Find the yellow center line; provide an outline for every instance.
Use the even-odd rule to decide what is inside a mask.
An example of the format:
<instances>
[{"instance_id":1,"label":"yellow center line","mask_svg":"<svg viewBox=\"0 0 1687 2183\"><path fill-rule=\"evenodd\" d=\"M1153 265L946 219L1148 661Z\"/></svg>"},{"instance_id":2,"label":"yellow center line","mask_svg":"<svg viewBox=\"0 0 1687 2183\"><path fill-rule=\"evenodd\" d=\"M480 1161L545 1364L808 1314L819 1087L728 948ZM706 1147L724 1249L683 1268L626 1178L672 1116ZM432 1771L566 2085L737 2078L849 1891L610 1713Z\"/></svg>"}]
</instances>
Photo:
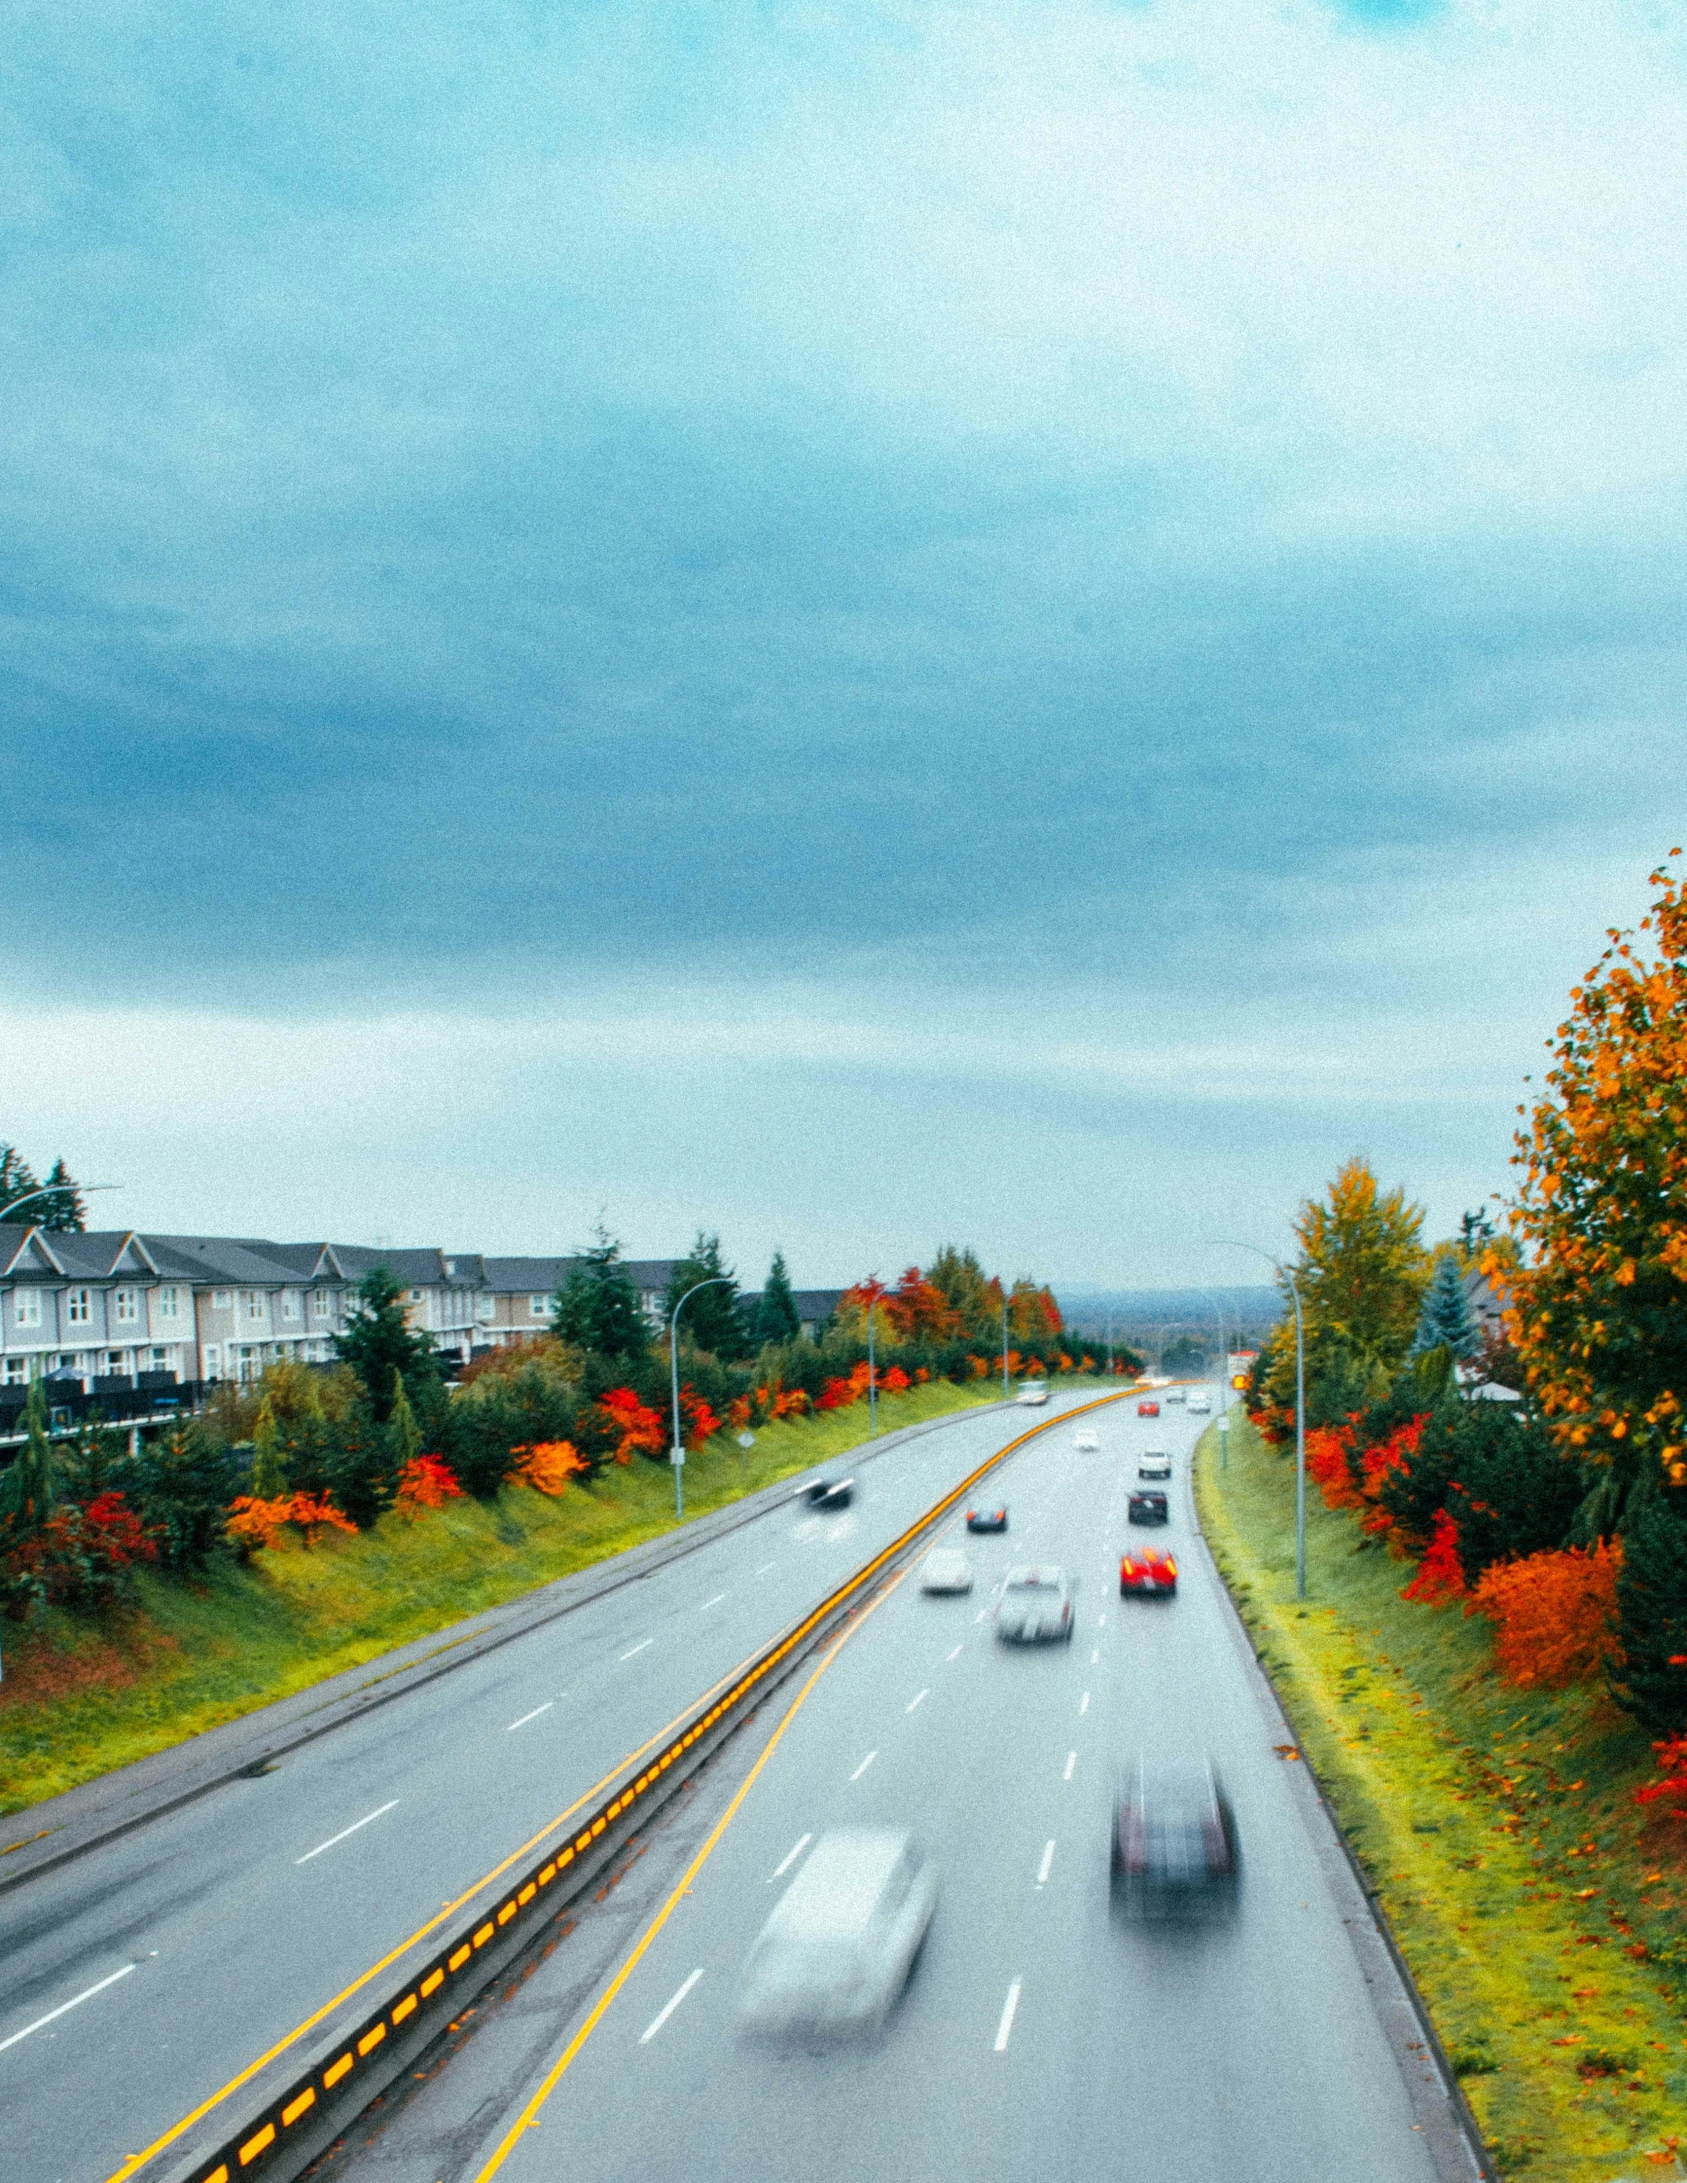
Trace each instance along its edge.
<instances>
[{"instance_id":1,"label":"yellow center line","mask_svg":"<svg viewBox=\"0 0 1687 2183\"><path fill-rule=\"evenodd\" d=\"M890 1579L866 1609L828 1646L778 1724L768 1742L680 1880L640 1938L607 1988L476 2178L476 2183L490 2183L527 2129L538 2127L538 2114L647 1951L704 1866L790 1725L824 1672L851 1637L906 1578L906 1568Z\"/></svg>"}]
</instances>

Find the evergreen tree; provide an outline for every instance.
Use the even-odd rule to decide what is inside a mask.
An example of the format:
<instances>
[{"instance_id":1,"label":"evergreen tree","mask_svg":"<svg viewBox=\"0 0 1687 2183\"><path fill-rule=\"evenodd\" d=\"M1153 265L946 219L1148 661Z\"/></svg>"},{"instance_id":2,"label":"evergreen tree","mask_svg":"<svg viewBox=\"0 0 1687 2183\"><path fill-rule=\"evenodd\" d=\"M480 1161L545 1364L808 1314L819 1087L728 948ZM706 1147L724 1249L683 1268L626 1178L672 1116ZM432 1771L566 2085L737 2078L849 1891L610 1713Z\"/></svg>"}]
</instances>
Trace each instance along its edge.
<instances>
[{"instance_id":1,"label":"evergreen tree","mask_svg":"<svg viewBox=\"0 0 1687 2183\"><path fill-rule=\"evenodd\" d=\"M79 1188L69 1173L61 1156L55 1163L45 1185L50 1195L43 1196L29 1212L29 1217L48 1231L63 1233L83 1233L86 1228L86 1207Z\"/></svg>"},{"instance_id":2,"label":"evergreen tree","mask_svg":"<svg viewBox=\"0 0 1687 2183\"><path fill-rule=\"evenodd\" d=\"M1409 1356L1420 1357L1435 1349L1443 1349L1460 1362L1472 1358L1480 1347L1480 1335L1470 1312L1458 1263L1451 1250L1445 1252L1438 1258L1421 1307Z\"/></svg>"},{"instance_id":3,"label":"evergreen tree","mask_svg":"<svg viewBox=\"0 0 1687 2183\"><path fill-rule=\"evenodd\" d=\"M801 1324L782 1251L776 1250L757 1309L754 1333L756 1346L782 1345L797 1338L801 1332Z\"/></svg>"},{"instance_id":4,"label":"evergreen tree","mask_svg":"<svg viewBox=\"0 0 1687 2183\"><path fill-rule=\"evenodd\" d=\"M395 1482L405 1466L421 1453L422 1436L400 1374L395 1370L390 1411L385 1429L388 1470Z\"/></svg>"},{"instance_id":5,"label":"evergreen tree","mask_svg":"<svg viewBox=\"0 0 1687 2183\"><path fill-rule=\"evenodd\" d=\"M727 1359L739 1358L748 1345L738 1302L738 1289L734 1272L722 1262L719 1236L698 1232L690 1255L674 1264L664 1300L665 1312L670 1319L677 1303L699 1284L712 1282L686 1304L679 1328L681 1342L699 1350Z\"/></svg>"},{"instance_id":6,"label":"evergreen tree","mask_svg":"<svg viewBox=\"0 0 1687 2183\"><path fill-rule=\"evenodd\" d=\"M29 1225L38 1221L41 1200L32 1196L40 1187L33 1172L12 1145L0 1143L0 1221L7 1218L6 1208L16 1201L30 1196L32 1203L21 1206L15 1217L18 1224Z\"/></svg>"},{"instance_id":7,"label":"evergreen tree","mask_svg":"<svg viewBox=\"0 0 1687 2183\"><path fill-rule=\"evenodd\" d=\"M391 1412L395 1371L417 1385L438 1373L432 1342L426 1333L409 1329L405 1316L403 1287L385 1264L373 1268L358 1282L356 1311L335 1343L338 1356L351 1367L361 1382L375 1423L384 1426Z\"/></svg>"},{"instance_id":8,"label":"evergreen tree","mask_svg":"<svg viewBox=\"0 0 1687 2183\"><path fill-rule=\"evenodd\" d=\"M198 1421L181 1420L169 1426L155 1442L145 1445L131 1476L125 1480L125 1494L148 1529L157 1539L164 1564L177 1571L199 1568L226 1543L225 1520L230 1501L249 1488L241 1475L239 1461L226 1442Z\"/></svg>"},{"instance_id":9,"label":"evergreen tree","mask_svg":"<svg viewBox=\"0 0 1687 2183\"><path fill-rule=\"evenodd\" d=\"M944 1245L926 1271L926 1278L944 1297L965 1339L1000 1342L1001 1289L984 1275L975 1251Z\"/></svg>"},{"instance_id":10,"label":"evergreen tree","mask_svg":"<svg viewBox=\"0 0 1687 2183\"><path fill-rule=\"evenodd\" d=\"M1624 1664L1614 1675L1615 1695L1650 1737L1663 1737L1687 1730L1687 1514L1686 1497L1678 1489L1637 1495L1625 1519L1622 1535L1624 1559L1617 1586L1619 1633Z\"/></svg>"},{"instance_id":11,"label":"evergreen tree","mask_svg":"<svg viewBox=\"0 0 1687 2183\"><path fill-rule=\"evenodd\" d=\"M43 1528L54 1507L54 1462L49 1438L45 1382L38 1376L30 1384L24 1415L27 1439L0 1481L0 1516L9 1517L20 1532L31 1533Z\"/></svg>"},{"instance_id":12,"label":"evergreen tree","mask_svg":"<svg viewBox=\"0 0 1687 2183\"><path fill-rule=\"evenodd\" d=\"M253 1430L253 1459L250 1484L251 1495L256 1499L269 1500L278 1498L287 1490L288 1482L280 1457L280 1430L271 1398L267 1391L260 1403Z\"/></svg>"},{"instance_id":13,"label":"evergreen tree","mask_svg":"<svg viewBox=\"0 0 1687 2183\"><path fill-rule=\"evenodd\" d=\"M551 1331L573 1346L631 1368L649 1354L650 1334L635 1286L623 1266L619 1244L600 1225L593 1244L579 1254L553 1296Z\"/></svg>"}]
</instances>

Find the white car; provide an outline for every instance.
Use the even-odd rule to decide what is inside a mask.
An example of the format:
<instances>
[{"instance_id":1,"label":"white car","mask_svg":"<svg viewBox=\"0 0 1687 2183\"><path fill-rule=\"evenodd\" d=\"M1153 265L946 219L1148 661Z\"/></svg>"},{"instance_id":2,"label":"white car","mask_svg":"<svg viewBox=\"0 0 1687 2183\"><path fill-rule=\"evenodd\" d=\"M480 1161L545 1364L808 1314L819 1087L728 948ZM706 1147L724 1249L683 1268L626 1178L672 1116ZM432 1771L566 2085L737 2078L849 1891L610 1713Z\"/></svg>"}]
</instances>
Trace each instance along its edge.
<instances>
[{"instance_id":1,"label":"white car","mask_svg":"<svg viewBox=\"0 0 1687 2183\"><path fill-rule=\"evenodd\" d=\"M827 1834L817 1842L765 1925L745 1967L739 2002L742 2020L751 2031L804 2038L870 2036L879 2030L902 1989L932 1919L937 1899L936 1872L906 1833L878 1829L849 1829Z\"/></svg>"},{"instance_id":2,"label":"white car","mask_svg":"<svg viewBox=\"0 0 1687 2183\"><path fill-rule=\"evenodd\" d=\"M1087 1453L1099 1452L1101 1443L1099 1435L1093 1428L1082 1428L1074 1434L1072 1445L1075 1451Z\"/></svg>"},{"instance_id":3,"label":"white car","mask_svg":"<svg viewBox=\"0 0 1687 2183\"><path fill-rule=\"evenodd\" d=\"M1187 1409L1192 1414L1211 1414L1211 1398L1205 1390L1197 1390L1190 1393L1187 1398Z\"/></svg>"},{"instance_id":4,"label":"white car","mask_svg":"<svg viewBox=\"0 0 1687 2183\"><path fill-rule=\"evenodd\" d=\"M1168 1404L1183 1402L1186 1398L1186 1390L1180 1386L1167 1386L1162 1399Z\"/></svg>"},{"instance_id":5,"label":"white car","mask_svg":"<svg viewBox=\"0 0 1687 2183\"><path fill-rule=\"evenodd\" d=\"M1160 1450L1150 1450L1143 1453L1139 1459L1138 1478L1165 1480L1170 1478L1172 1473L1172 1459L1168 1452Z\"/></svg>"},{"instance_id":6,"label":"white car","mask_svg":"<svg viewBox=\"0 0 1687 2183\"><path fill-rule=\"evenodd\" d=\"M1046 1382L1031 1380L1022 1384L1017 1397L1018 1403L1023 1406L1043 1406L1047 1404L1049 1396Z\"/></svg>"},{"instance_id":7,"label":"white car","mask_svg":"<svg viewBox=\"0 0 1687 2183\"><path fill-rule=\"evenodd\" d=\"M924 1593L936 1595L964 1594L970 1592L974 1581L971 1567L964 1553L954 1548L935 1548L927 1554L921 1566L920 1588Z\"/></svg>"}]
</instances>

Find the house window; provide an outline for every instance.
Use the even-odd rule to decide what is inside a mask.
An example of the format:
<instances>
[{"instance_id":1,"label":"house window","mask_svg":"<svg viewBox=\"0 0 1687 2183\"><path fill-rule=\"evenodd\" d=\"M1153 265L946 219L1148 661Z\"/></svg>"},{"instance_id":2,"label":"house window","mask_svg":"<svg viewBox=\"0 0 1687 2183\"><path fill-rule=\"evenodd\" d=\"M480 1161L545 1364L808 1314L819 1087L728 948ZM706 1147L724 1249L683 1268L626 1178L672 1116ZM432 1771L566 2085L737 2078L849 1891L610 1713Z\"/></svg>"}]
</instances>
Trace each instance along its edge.
<instances>
[{"instance_id":1,"label":"house window","mask_svg":"<svg viewBox=\"0 0 1687 2183\"><path fill-rule=\"evenodd\" d=\"M244 1315L247 1320L255 1322L262 1322L266 1316L264 1291L248 1291L243 1293Z\"/></svg>"},{"instance_id":2,"label":"house window","mask_svg":"<svg viewBox=\"0 0 1687 2183\"><path fill-rule=\"evenodd\" d=\"M312 1308L314 1319L329 1319L332 1314L332 1297L328 1291L317 1291L313 1293Z\"/></svg>"},{"instance_id":3,"label":"house window","mask_svg":"<svg viewBox=\"0 0 1687 2183\"><path fill-rule=\"evenodd\" d=\"M297 1321L301 1316L301 1299L298 1291L287 1290L282 1292L282 1318L288 1321Z\"/></svg>"},{"instance_id":4,"label":"house window","mask_svg":"<svg viewBox=\"0 0 1687 2183\"><path fill-rule=\"evenodd\" d=\"M479 1299L477 1309L477 1315L480 1321L484 1323L492 1322L496 1314L495 1300L488 1295Z\"/></svg>"},{"instance_id":5,"label":"house window","mask_svg":"<svg viewBox=\"0 0 1687 2183\"><path fill-rule=\"evenodd\" d=\"M232 1307L232 1291L228 1289L215 1289L212 1298L213 1308L219 1310L226 1310Z\"/></svg>"},{"instance_id":6,"label":"house window","mask_svg":"<svg viewBox=\"0 0 1687 2183\"><path fill-rule=\"evenodd\" d=\"M106 1353L105 1364L107 1375L121 1375L125 1373L127 1361L126 1352L119 1350L111 1350Z\"/></svg>"},{"instance_id":7,"label":"house window","mask_svg":"<svg viewBox=\"0 0 1687 2183\"><path fill-rule=\"evenodd\" d=\"M220 1377L220 1349L218 1344L206 1345L203 1351L203 1368L206 1379L216 1379Z\"/></svg>"},{"instance_id":8,"label":"house window","mask_svg":"<svg viewBox=\"0 0 1687 2183\"><path fill-rule=\"evenodd\" d=\"M412 1288L409 1293L409 1303L416 1304L422 1301L422 1290L418 1288Z\"/></svg>"},{"instance_id":9,"label":"house window","mask_svg":"<svg viewBox=\"0 0 1687 2183\"><path fill-rule=\"evenodd\" d=\"M536 1319L547 1315L549 1300L549 1296L542 1294L532 1294L529 1300L530 1316Z\"/></svg>"},{"instance_id":10,"label":"house window","mask_svg":"<svg viewBox=\"0 0 1687 2183\"><path fill-rule=\"evenodd\" d=\"M138 1291L131 1288L120 1288L115 1291L115 1320L122 1323L135 1323L138 1319Z\"/></svg>"},{"instance_id":11,"label":"house window","mask_svg":"<svg viewBox=\"0 0 1687 2183\"><path fill-rule=\"evenodd\" d=\"M12 1386L24 1384L27 1376L27 1360L20 1355L5 1359L5 1384Z\"/></svg>"},{"instance_id":12,"label":"house window","mask_svg":"<svg viewBox=\"0 0 1687 2183\"><path fill-rule=\"evenodd\" d=\"M173 1286L165 1286L156 1291L156 1301L157 1315L160 1320L176 1320L179 1315L178 1299L179 1291Z\"/></svg>"},{"instance_id":13,"label":"house window","mask_svg":"<svg viewBox=\"0 0 1687 2183\"><path fill-rule=\"evenodd\" d=\"M67 1295L67 1317L70 1324L88 1324L91 1320L91 1292L86 1288L70 1290Z\"/></svg>"},{"instance_id":14,"label":"house window","mask_svg":"<svg viewBox=\"0 0 1687 2183\"><path fill-rule=\"evenodd\" d=\"M14 1324L20 1328L29 1327L38 1327L42 1324L41 1291L33 1289L19 1288L13 1292L13 1310Z\"/></svg>"},{"instance_id":15,"label":"house window","mask_svg":"<svg viewBox=\"0 0 1687 2183\"><path fill-rule=\"evenodd\" d=\"M151 1352L151 1365L154 1370L165 1370L171 1367L172 1358L169 1348L154 1345Z\"/></svg>"}]
</instances>

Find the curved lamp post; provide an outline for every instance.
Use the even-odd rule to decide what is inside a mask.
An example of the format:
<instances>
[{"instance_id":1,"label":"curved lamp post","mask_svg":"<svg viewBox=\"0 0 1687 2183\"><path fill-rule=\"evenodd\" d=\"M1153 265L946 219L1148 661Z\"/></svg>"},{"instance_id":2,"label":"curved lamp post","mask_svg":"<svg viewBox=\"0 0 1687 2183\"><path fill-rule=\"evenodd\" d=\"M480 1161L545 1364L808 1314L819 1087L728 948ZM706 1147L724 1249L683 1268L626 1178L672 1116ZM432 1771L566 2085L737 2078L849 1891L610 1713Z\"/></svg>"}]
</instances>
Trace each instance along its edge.
<instances>
[{"instance_id":1,"label":"curved lamp post","mask_svg":"<svg viewBox=\"0 0 1687 2183\"><path fill-rule=\"evenodd\" d=\"M17 1206L29 1203L40 1198L58 1196L67 1185L57 1185L39 1188L9 1201L0 1209L0 1223L8 1222L11 1214ZM80 1195L120 1190L125 1186L119 1185L70 1184L70 1188Z\"/></svg>"},{"instance_id":2,"label":"curved lamp post","mask_svg":"<svg viewBox=\"0 0 1687 2183\"><path fill-rule=\"evenodd\" d=\"M1293 1271L1264 1251L1235 1239L1221 1239L1224 1246L1244 1249L1270 1263L1289 1286L1294 1305L1296 1334L1296 1595L1298 1601L1306 1598L1304 1373L1304 1333L1301 1297Z\"/></svg>"},{"instance_id":3,"label":"curved lamp post","mask_svg":"<svg viewBox=\"0 0 1687 2183\"><path fill-rule=\"evenodd\" d=\"M672 1438L670 1460L674 1473L676 1501L676 1517L683 1516L683 1471L685 1455L681 1426L677 1350L677 1327L680 1313L685 1303L706 1287L732 1281L734 1276L710 1277L690 1288L676 1302L670 1320L670 1353L672 1380Z\"/></svg>"}]
</instances>

